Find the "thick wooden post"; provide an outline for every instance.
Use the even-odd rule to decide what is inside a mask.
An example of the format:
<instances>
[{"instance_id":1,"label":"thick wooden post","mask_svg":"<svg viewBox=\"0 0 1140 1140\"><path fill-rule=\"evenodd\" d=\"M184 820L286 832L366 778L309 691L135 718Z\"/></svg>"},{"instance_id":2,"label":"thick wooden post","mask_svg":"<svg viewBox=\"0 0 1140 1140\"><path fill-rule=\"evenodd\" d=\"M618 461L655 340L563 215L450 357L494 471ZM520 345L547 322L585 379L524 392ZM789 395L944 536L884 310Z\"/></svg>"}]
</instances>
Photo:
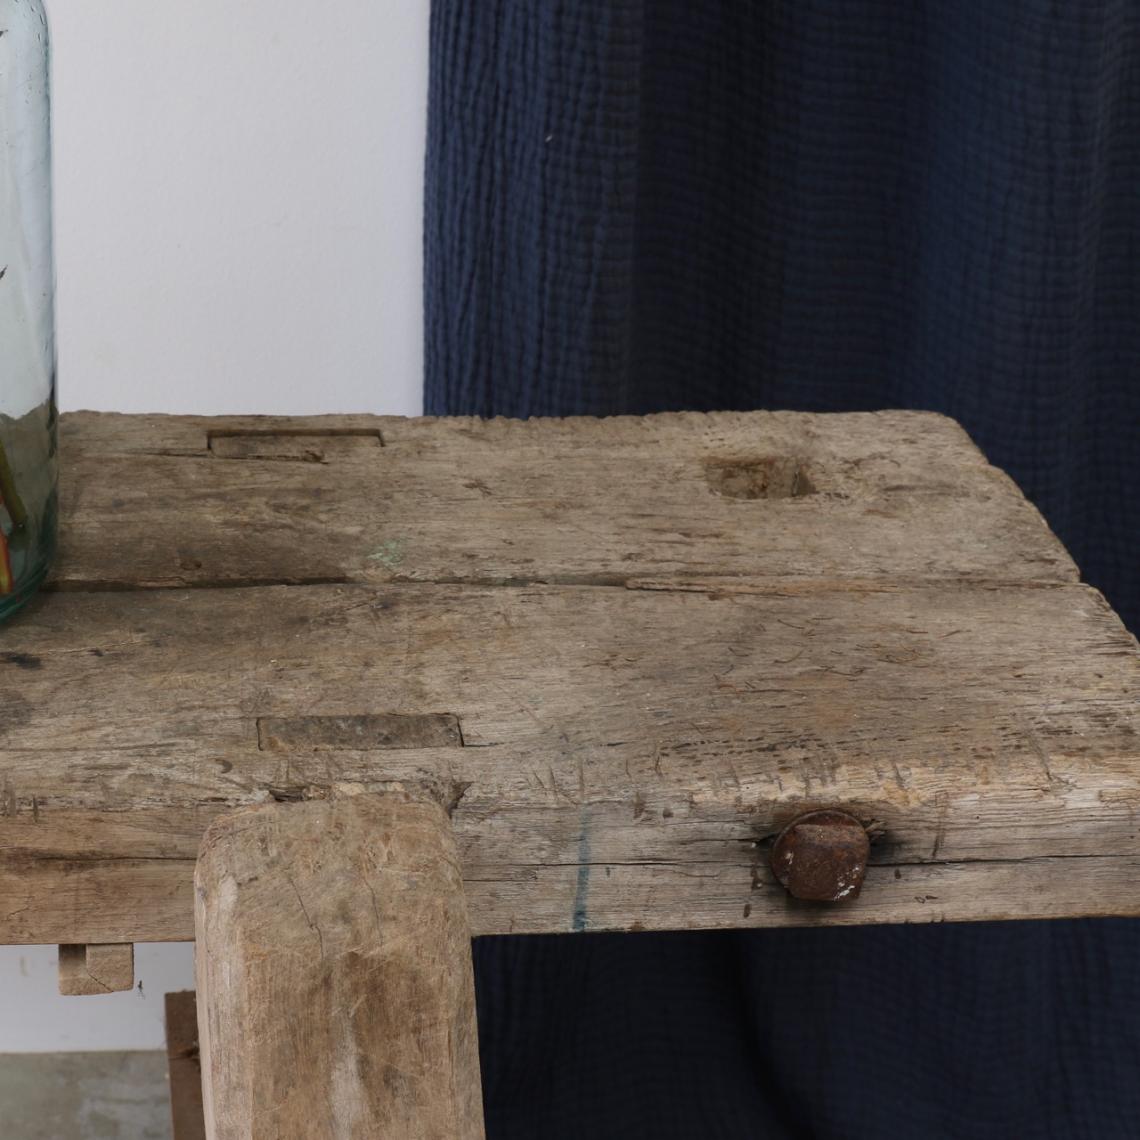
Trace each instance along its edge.
<instances>
[{"instance_id":1,"label":"thick wooden post","mask_svg":"<svg viewBox=\"0 0 1140 1140\"><path fill-rule=\"evenodd\" d=\"M479 1140L484 1136L469 928L461 878L448 815L442 806L398 795L366 794L246 809L214 823L204 839L196 873L197 985L207 1134L213 1140Z\"/></svg>"}]
</instances>

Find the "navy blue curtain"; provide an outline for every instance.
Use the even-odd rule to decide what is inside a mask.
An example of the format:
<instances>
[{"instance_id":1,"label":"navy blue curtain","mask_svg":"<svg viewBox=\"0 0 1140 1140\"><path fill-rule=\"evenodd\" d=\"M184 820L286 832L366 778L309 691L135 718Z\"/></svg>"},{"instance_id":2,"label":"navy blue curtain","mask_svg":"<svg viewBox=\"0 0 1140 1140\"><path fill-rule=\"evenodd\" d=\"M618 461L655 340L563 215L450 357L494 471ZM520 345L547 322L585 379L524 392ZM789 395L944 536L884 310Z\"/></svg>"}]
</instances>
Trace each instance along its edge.
<instances>
[{"instance_id":1,"label":"navy blue curtain","mask_svg":"<svg viewBox=\"0 0 1140 1140\"><path fill-rule=\"evenodd\" d=\"M914 407L953 414L1040 507L1086 573L1137 631L1140 616L1140 0L766 0L434 0L426 214L426 402L429 412L527 416L774 407L816 411ZM1124 921L974 927L480 941L477 962L490 1138L509 1137L1140 1137L1140 925Z\"/></svg>"}]
</instances>

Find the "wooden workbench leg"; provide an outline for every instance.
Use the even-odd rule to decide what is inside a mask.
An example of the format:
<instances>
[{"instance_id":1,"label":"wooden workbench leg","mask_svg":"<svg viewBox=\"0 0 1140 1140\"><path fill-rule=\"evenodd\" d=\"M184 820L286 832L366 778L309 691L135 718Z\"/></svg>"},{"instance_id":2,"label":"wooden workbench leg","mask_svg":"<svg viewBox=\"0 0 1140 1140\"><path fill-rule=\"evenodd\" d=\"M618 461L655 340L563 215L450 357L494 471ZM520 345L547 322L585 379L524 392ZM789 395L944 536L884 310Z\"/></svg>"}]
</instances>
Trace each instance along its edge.
<instances>
[{"instance_id":1,"label":"wooden workbench leg","mask_svg":"<svg viewBox=\"0 0 1140 1140\"><path fill-rule=\"evenodd\" d=\"M461 878L448 813L435 802L413 802L403 795L366 795L255 807L226 817L211 827L203 843L196 874L197 988L207 1134L212 1140L476 1140L484 1136L470 938Z\"/></svg>"}]
</instances>

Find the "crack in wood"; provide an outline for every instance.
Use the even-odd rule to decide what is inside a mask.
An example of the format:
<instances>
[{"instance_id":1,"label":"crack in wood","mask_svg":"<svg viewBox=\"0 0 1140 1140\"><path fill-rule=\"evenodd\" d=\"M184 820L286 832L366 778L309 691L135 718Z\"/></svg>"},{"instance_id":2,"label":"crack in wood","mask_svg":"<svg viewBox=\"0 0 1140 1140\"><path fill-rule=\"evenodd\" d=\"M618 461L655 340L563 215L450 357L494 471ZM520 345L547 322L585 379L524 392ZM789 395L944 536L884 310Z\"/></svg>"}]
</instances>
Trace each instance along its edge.
<instances>
[{"instance_id":1,"label":"crack in wood","mask_svg":"<svg viewBox=\"0 0 1140 1140\"><path fill-rule=\"evenodd\" d=\"M348 575L317 575L310 577L282 576L278 577L231 577L214 579L200 578L142 581L108 578L92 581L71 578L50 580L42 589L47 593L112 593L202 590L239 590L281 587L299 588L360 585L355 579Z\"/></svg>"},{"instance_id":2,"label":"crack in wood","mask_svg":"<svg viewBox=\"0 0 1140 1140\"><path fill-rule=\"evenodd\" d=\"M968 578L943 579L929 578L898 579L888 583L856 580L780 577L753 579L730 575L692 579L683 575L661 578L638 578L618 573L592 572L575 574L564 573L527 576L390 574L383 586L442 586L507 589L557 588L612 589L658 593L688 593L722 597L743 595L765 597L794 597L810 594L897 594L929 588L994 591L1036 589L1047 590L1071 588L1071 582ZM75 594L213 590L223 591L282 587L303 588L341 586L375 590L382 587L365 576L345 573L330 575L235 576L206 578L130 579L108 577L95 580L72 577L50 579L42 588L42 592Z\"/></svg>"}]
</instances>

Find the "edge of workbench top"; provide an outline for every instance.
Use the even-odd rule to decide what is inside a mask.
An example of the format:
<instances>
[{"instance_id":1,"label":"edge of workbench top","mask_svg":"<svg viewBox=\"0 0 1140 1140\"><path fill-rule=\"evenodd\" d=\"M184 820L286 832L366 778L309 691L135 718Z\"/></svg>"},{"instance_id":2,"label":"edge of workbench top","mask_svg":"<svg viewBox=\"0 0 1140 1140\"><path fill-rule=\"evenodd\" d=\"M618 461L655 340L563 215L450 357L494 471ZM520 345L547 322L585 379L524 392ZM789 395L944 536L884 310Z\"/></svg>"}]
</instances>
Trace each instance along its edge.
<instances>
[{"instance_id":1,"label":"edge of workbench top","mask_svg":"<svg viewBox=\"0 0 1140 1140\"><path fill-rule=\"evenodd\" d=\"M793 447L799 454L815 449L837 449L837 453L853 454L878 448L887 439L897 446L913 445L954 451L957 462L974 467L989 467L988 459L957 420L936 411L899 410L817 413L790 411L663 412L644 415L540 417L398 416L363 413L284 416L257 414L207 416L148 413L76 411L60 414L60 432L63 448L92 444L109 454L198 455L219 438L244 435L294 435L375 437L381 447L396 449L481 443L518 449L532 444L545 449L562 444L608 448L659 448L677 440L698 446Z\"/></svg>"},{"instance_id":2,"label":"edge of workbench top","mask_svg":"<svg viewBox=\"0 0 1140 1140\"><path fill-rule=\"evenodd\" d=\"M1078 581L1078 571L1037 512L1005 474L990 465L954 420L921 412L839 413L752 412L748 413L666 413L645 417L492 420L370 417L163 417L78 413L63 417L62 547L54 583L68 589L378 582L618 585L633 581L772 580L894 584L921 582L1057 583Z\"/></svg>"}]
</instances>

